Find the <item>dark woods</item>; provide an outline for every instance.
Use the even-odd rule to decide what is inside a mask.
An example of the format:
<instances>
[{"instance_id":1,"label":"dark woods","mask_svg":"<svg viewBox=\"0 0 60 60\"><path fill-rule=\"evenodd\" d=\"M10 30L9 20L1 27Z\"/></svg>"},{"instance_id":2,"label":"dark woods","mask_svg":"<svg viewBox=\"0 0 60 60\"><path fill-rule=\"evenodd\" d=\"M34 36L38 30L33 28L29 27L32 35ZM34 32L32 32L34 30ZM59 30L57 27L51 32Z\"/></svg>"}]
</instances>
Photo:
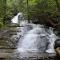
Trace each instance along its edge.
<instances>
[{"instance_id":1,"label":"dark woods","mask_svg":"<svg viewBox=\"0 0 60 60\"><path fill-rule=\"evenodd\" d=\"M0 0L0 27L4 27L6 24L6 26L11 23L11 19L19 12L22 12L23 13L25 18L28 19L29 23L31 19L33 22L33 23L38 24L43 24L50 27L50 26L55 28L59 31L60 30L59 25L60 27L60 0L17 0L19 1L15 0Z\"/></svg>"}]
</instances>

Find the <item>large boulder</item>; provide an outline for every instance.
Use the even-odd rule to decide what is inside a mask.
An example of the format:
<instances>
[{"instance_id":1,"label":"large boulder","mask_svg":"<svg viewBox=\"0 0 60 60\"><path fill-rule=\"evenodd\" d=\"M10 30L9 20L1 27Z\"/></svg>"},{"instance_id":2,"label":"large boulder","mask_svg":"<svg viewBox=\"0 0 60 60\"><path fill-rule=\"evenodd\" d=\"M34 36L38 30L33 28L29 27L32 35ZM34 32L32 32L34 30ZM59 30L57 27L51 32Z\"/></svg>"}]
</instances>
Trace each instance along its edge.
<instances>
[{"instance_id":1,"label":"large boulder","mask_svg":"<svg viewBox=\"0 0 60 60\"><path fill-rule=\"evenodd\" d=\"M55 42L54 50L55 49L58 47L60 47L60 39L57 39Z\"/></svg>"},{"instance_id":2,"label":"large boulder","mask_svg":"<svg viewBox=\"0 0 60 60\"><path fill-rule=\"evenodd\" d=\"M54 48L56 52L57 56L59 56L60 58L60 39L58 39L55 41L55 45Z\"/></svg>"},{"instance_id":3,"label":"large boulder","mask_svg":"<svg viewBox=\"0 0 60 60\"><path fill-rule=\"evenodd\" d=\"M39 16L38 19L34 19L33 22L33 23L38 24L43 24L50 27L56 27L58 24L58 20L57 19L47 15L41 15L43 16Z\"/></svg>"}]
</instances>

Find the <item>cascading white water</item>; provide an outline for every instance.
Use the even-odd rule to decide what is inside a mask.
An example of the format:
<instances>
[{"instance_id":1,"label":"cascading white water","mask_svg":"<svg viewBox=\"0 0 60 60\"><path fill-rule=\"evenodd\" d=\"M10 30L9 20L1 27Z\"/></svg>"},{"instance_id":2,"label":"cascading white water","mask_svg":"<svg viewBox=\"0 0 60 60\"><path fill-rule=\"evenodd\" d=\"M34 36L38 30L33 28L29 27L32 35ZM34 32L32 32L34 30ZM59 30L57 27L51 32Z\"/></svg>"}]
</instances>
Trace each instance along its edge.
<instances>
[{"instance_id":1,"label":"cascading white water","mask_svg":"<svg viewBox=\"0 0 60 60\"><path fill-rule=\"evenodd\" d=\"M21 53L19 54L23 55L25 54L20 54L23 52L26 52L25 57L26 55L26 54L29 55L26 53L31 52L41 52L54 53L54 43L57 38L58 37L54 34L53 30L54 29L50 27L49 29L44 27L43 25L37 24L29 23L26 21L22 21L20 22L20 26L24 26L23 27L19 27L18 30L21 31L17 33L17 36L20 37L17 47L17 50L15 50ZM16 19L18 16L17 14Z\"/></svg>"},{"instance_id":2,"label":"cascading white water","mask_svg":"<svg viewBox=\"0 0 60 60\"><path fill-rule=\"evenodd\" d=\"M12 23L18 23L18 19L19 20L18 18L21 18L18 16L22 16L22 13L19 12L16 16L14 16L12 20L11 19Z\"/></svg>"},{"instance_id":3,"label":"cascading white water","mask_svg":"<svg viewBox=\"0 0 60 60\"><path fill-rule=\"evenodd\" d=\"M30 52L43 52L54 53L54 42L57 38L57 37L53 32L53 28L49 28L49 29L43 27L45 26L41 25L36 24L38 25L35 24L31 24L27 23L29 24L23 25L25 26L20 28L21 30L21 36L22 36L19 41L17 49L19 52L25 52L29 51ZM48 46L47 47L47 45L48 45Z\"/></svg>"}]
</instances>

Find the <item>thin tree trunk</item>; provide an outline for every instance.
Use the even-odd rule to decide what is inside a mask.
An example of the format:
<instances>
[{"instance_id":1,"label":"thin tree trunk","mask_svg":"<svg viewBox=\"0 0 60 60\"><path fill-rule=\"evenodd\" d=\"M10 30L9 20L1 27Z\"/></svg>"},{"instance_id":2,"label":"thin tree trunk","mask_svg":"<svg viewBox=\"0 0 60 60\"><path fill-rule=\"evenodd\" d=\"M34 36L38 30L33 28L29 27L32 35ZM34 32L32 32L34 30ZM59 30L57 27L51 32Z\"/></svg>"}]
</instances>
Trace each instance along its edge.
<instances>
[{"instance_id":1,"label":"thin tree trunk","mask_svg":"<svg viewBox=\"0 0 60 60\"><path fill-rule=\"evenodd\" d=\"M27 18L29 23L30 23L29 16L29 5L28 0L27 1Z\"/></svg>"},{"instance_id":2,"label":"thin tree trunk","mask_svg":"<svg viewBox=\"0 0 60 60\"><path fill-rule=\"evenodd\" d=\"M1 0L2 12L1 11L3 18L2 16L3 20L3 24L7 23L6 22L5 18L6 20L6 0Z\"/></svg>"},{"instance_id":3,"label":"thin tree trunk","mask_svg":"<svg viewBox=\"0 0 60 60\"><path fill-rule=\"evenodd\" d=\"M60 11L60 6L58 0L55 0L59 13Z\"/></svg>"}]
</instances>

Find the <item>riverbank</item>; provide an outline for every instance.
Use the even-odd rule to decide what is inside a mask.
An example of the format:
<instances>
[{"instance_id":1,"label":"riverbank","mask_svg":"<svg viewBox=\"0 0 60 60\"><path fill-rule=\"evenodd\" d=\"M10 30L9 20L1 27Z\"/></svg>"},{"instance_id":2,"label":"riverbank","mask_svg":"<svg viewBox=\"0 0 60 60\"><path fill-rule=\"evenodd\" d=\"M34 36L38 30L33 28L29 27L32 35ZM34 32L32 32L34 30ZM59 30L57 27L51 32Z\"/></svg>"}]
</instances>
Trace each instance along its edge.
<instances>
[{"instance_id":1,"label":"riverbank","mask_svg":"<svg viewBox=\"0 0 60 60\"><path fill-rule=\"evenodd\" d=\"M30 57L22 57L24 58L20 57L20 53L13 53L15 54L7 53L0 53L0 55L1 59L6 60L55 60L55 54L51 54L43 53L36 52L38 53L34 52L36 53L32 52L31 54L30 52L28 56ZM25 52L24 53L25 55Z\"/></svg>"},{"instance_id":2,"label":"riverbank","mask_svg":"<svg viewBox=\"0 0 60 60\"><path fill-rule=\"evenodd\" d=\"M0 42L0 48L10 48L13 47L11 48L15 47L13 45L15 44L12 44L16 41L13 39L12 41L12 37L13 35L17 35L16 27L8 27L0 29L0 40L1 44Z\"/></svg>"}]
</instances>

